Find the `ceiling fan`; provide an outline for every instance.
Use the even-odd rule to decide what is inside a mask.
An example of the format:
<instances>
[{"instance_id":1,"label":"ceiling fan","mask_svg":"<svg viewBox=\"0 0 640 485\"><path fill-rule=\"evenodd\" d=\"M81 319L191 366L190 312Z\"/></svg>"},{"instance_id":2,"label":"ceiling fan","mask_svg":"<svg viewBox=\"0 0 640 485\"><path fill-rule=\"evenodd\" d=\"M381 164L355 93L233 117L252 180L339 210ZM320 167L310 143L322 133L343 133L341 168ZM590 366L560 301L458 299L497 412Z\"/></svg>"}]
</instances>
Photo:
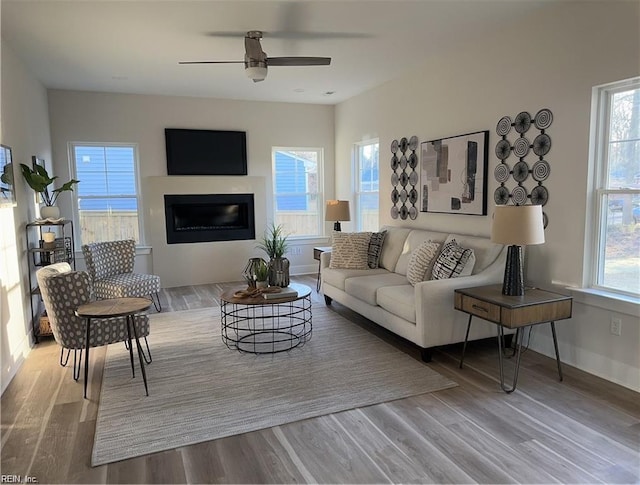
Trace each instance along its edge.
<instances>
[{"instance_id":1,"label":"ceiling fan","mask_svg":"<svg viewBox=\"0 0 640 485\"><path fill-rule=\"evenodd\" d=\"M260 40L262 37L262 31L248 31L244 38L245 48L245 56L244 61L182 61L178 64L214 64L237 63L244 63L246 75L255 82L263 81L266 78L268 66L314 66L329 65L331 61L331 57L268 57L261 47Z\"/></svg>"}]
</instances>

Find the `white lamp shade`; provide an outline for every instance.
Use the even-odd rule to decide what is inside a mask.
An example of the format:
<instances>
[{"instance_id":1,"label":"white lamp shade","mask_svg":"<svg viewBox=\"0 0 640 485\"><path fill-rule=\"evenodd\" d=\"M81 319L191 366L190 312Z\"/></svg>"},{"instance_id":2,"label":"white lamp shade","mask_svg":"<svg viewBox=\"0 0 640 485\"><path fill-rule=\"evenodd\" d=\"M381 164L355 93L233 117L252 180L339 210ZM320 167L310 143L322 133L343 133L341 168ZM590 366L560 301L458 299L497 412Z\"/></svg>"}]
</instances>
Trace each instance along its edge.
<instances>
[{"instance_id":1,"label":"white lamp shade","mask_svg":"<svg viewBox=\"0 0 640 485\"><path fill-rule=\"evenodd\" d=\"M349 201L343 200L328 200L326 203L325 221L350 221Z\"/></svg>"},{"instance_id":2,"label":"white lamp shade","mask_svg":"<svg viewBox=\"0 0 640 485\"><path fill-rule=\"evenodd\" d=\"M542 209L542 205L531 205L513 206L501 205L495 207L491 235L491 241L502 244L522 246L540 244L545 243Z\"/></svg>"}]
</instances>

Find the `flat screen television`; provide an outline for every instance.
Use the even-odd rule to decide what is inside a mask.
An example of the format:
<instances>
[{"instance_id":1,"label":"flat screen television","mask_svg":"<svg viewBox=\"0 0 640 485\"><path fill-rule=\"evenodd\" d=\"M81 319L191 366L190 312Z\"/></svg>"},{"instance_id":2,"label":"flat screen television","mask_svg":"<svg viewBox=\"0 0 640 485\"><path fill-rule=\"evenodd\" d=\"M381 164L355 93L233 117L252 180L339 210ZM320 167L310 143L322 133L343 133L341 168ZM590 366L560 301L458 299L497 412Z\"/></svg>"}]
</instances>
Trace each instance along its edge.
<instances>
[{"instance_id":1,"label":"flat screen television","mask_svg":"<svg viewBox=\"0 0 640 485\"><path fill-rule=\"evenodd\" d=\"M168 175L247 175L246 131L227 131L165 128L165 133L167 164Z\"/></svg>"}]
</instances>

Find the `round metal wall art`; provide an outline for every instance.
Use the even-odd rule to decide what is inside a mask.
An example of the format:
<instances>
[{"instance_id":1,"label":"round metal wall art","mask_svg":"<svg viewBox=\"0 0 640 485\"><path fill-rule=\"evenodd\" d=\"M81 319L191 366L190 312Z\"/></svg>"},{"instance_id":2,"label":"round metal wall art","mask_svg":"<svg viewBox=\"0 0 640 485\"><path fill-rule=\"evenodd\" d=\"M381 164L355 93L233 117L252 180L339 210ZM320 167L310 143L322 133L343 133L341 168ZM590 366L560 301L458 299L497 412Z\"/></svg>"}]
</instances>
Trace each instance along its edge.
<instances>
[{"instance_id":1,"label":"round metal wall art","mask_svg":"<svg viewBox=\"0 0 640 485\"><path fill-rule=\"evenodd\" d=\"M495 152L498 162L494 170L494 178L500 185L494 192L494 200L497 205L504 205L508 204L521 205L528 204L545 206L549 199L549 190L542 184L550 177L551 169L549 161L544 158L550 151L552 146L551 137L545 131L552 125L553 117L551 110L544 108L537 111L533 118L528 111L520 111L513 119L509 116L502 116L496 124L496 133L502 138L496 143ZM531 135L533 142L523 135L532 128L540 130L539 135ZM506 162L512 152L519 159L512 167ZM510 177L518 184L510 190L506 185ZM529 191L525 185L529 179L537 183ZM547 213L543 211L543 220L545 229L549 221ZM528 162L526 159L532 152L538 160ZM508 134L512 137L513 142L506 138ZM513 129L514 135L510 135Z\"/></svg>"},{"instance_id":2,"label":"round metal wall art","mask_svg":"<svg viewBox=\"0 0 640 485\"><path fill-rule=\"evenodd\" d=\"M418 137L414 135L408 138L404 137L392 140L391 147L392 156L390 164L393 171L391 178L393 189L391 193L391 201L393 205L390 211L390 214L393 219L401 218L406 220L408 216L412 219L417 218L418 211L415 206L418 199L418 194L416 187L419 182L419 176L416 170L418 166L418 155L414 152L418 149L419 143ZM411 205L409 208L407 204Z\"/></svg>"}]
</instances>

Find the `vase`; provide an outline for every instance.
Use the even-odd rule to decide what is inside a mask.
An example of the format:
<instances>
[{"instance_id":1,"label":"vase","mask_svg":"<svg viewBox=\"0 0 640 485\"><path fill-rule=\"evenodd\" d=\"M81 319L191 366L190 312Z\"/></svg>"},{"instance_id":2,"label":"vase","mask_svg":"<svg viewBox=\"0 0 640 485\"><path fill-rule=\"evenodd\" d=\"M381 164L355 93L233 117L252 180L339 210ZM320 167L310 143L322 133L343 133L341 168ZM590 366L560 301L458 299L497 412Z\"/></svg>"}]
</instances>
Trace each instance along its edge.
<instances>
[{"instance_id":1,"label":"vase","mask_svg":"<svg viewBox=\"0 0 640 485\"><path fill-rule=\"evenodd\" d=\"M270 260L269 265L269 284L272 286L285 287L289 286L290 280L289 270L290 264L289 260L285 257L277 257Z\"/></svg>"},{"instance_id":2,"label":"vase","mask_svg":"<svg viewBox=\"0 0 640 485\"><path fill-rule=\"evenodd\" d=\"M46 205L40 207L40 215L42 219L58 219L60 216L60 212L58 207L56 206L46 206Z\"/></svg>"},{"instance_id":3,"label":"vase","mask_svg":"<svg viewBox=\"0 0 640 485\"><path fill-rule=\"evenodd\" d=\"M267 264L262 258L257 257L255 258L250 258L242 273L243 276L247 283L250 288L256 288L256 268L262 264Z\"/></svg>"}]
</instances>

